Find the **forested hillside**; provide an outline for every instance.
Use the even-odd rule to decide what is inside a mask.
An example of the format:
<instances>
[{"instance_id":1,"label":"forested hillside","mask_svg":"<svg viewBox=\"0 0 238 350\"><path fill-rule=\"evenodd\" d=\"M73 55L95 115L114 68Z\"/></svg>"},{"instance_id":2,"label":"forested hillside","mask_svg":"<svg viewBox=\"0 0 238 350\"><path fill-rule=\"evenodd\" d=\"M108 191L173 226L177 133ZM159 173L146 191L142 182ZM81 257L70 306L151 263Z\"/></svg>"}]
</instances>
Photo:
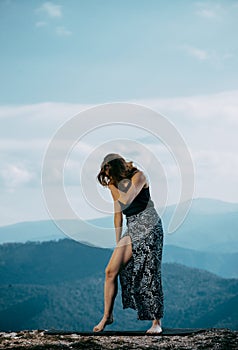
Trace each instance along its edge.
<instances>
[{"instance_id":1,"label":"forested hillside","mask_svg":"<svg viewBox=\"0 0 238 350\"><path fill-rule=\"evenodd\" d=\"M0 330L43 329L55 328L68 329L92 330L93 326L99 321L103 311L103 298L104 270L111 252L109 249L91 247L66 239L58 242L53 242L18 244L5 244L0 247L0 273L1 277L0 294ZM228 327L234 329L238 328L237 322L238 318L237 300L238 292L238 279L224 279L203 270L193 269L177 264L169 263L163 265L163 282L165 301L165 314L163 325L169 327ZM144 330L150 322L137 320L136 311L129 309L122 310L120 289L116 300L114 314L115 322L108 329L124 330L125 326L128 330L133 329Z\"/></svg>"}]
</instances>

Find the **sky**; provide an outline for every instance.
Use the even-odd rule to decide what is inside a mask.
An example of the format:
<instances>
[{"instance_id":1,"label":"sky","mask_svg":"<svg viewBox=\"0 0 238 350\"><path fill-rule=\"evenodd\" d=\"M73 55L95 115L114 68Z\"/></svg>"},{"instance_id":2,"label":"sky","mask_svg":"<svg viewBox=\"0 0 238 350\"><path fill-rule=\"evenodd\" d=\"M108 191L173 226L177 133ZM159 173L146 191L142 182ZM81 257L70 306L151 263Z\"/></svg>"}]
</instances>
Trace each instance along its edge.
<instances>
[{"instance_id":1,"label":"sky","mask_svg":"<svg viewBox=\"0 0 238 350\"><path fill-rule=\"evenodd\" d=\"M238 202L238 158L237 154L238 140L237 136L238 116L238 44L237 40L238 24L238 0L206 1L180 0L176 1L144 0L103 0L99 1L63 0L56 1L0 0L0 82L1 86L0 103L0 199L0 226L23 221L48 219L49 215L42 195L41 172L47 146L57 131L71 118L84 110L98 105L119 102L143 105L163 115L183 137L193 161L195 182L194 197L208 197L230 202ZM149 133L136 127L112 125L91 131L72 149L65 164L65 191L73 207L85 218L99 217L101 213L87 205L79 193L80 175L83 165L96 149L109 153L112 149L108 142L114 142L113 147L128 159L133 159L142 166L149 155L158 158L169 186L167 193L163 193L162 182L158 181L158 191L154 190L156 204L166 200L168 205L175 203L179 197L179 173L176 161L161 140L156 139ZM109 201L108 192L97 189ZM138 155L138 143L145 149ZM125 147L125 138L132 142L129 147ZM98 162L92 170L99 168L101 158ZM163 194L163 198L159 199L159 193Z\"/></svg>"}]
</instances>

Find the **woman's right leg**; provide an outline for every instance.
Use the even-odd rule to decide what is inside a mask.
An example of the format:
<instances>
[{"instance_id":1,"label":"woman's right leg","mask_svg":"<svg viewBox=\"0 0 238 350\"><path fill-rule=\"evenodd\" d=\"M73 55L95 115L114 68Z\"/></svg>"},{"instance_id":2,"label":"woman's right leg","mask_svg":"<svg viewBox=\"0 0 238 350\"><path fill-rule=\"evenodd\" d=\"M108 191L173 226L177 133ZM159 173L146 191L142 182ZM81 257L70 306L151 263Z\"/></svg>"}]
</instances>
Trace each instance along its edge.
<instances>
[{"instance_id":1,"label":"woman's right leg","mask_svg":"<svg viewBox=\"0 0 238 350\"><path fill-rule=\"evenodd\" d=\"M146 331L146 333L150 333L157 334L162 332L162 324L161 319L156 319L152 321L152 325L151 328Z\"/></svg>"},{"instance_id":2,"label":"woman's right leg","mask_svg":"<svg viewBox=\"0 0 238 350\"><path fill-rule=\"evenodd\" d=\"M97 326L94 327L93 331L95 332L102 331L107 324L111 324L113 321L113 317L112 315L113 311L114 301L116 297L118 289L118 279L117 277L121 267L128 262L132 255L132 249L131 240L130 236L124 236L119 242L114 251L106 268L105 272L104 295L104 315L102 319Z\"/></svg>"}]
</instances>

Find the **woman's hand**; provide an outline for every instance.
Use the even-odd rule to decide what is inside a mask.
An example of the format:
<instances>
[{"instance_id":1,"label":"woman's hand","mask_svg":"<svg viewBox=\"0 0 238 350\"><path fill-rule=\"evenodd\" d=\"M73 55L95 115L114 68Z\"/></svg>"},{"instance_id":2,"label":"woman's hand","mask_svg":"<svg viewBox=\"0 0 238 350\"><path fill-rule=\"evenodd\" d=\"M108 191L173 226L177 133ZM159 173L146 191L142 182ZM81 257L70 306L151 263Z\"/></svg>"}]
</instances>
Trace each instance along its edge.
<instances>
[{"instance_id":1,"label":"woman's hand","mask_svg":"<svg viewBox=\"0 0 238 350\"><path fill-rule=\"evenodd\" d=\"M108 187L111 191L112 196L114 201L118 200L125 205L129 205L139 193L146 183L146 178L143 172L139 171L132 177L129 185L127 185L129 188L126 192L119 189L116 186L109 182ZM121 187L119 183L119 188Z\"/></svg>"}]
</instances>

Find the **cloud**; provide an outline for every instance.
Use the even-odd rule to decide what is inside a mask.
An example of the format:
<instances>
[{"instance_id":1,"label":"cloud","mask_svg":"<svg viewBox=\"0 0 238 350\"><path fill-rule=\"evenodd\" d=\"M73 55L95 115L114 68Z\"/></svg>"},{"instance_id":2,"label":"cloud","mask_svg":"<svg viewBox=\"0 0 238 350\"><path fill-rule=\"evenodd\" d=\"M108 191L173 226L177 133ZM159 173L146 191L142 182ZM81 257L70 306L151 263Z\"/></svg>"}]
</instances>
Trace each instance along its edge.
<instances>
[{"instance_id":1,"label":"cloud","mask_svg":"<svg viewBox=\"0 0 238 350\"><path fill-rule=\"evenodd\" d=\"M195 168L196 197L209 197L238 203L238 189L237 185L238 169L238 159L237 155L238 143L237 133L238 121L238 90L206 95L171 98L163 98L127 101L146 106L164 115L177 129L184 139L191 153ZM4 215L9 218L9 223L21 219L18 212L14 213L16 197L21 203L21 211L22 219L38 219L37 214L40 210L41 183L40 181L43 158L48 144L57 130L70 118L90 106L65 103L41 103L41 104L14 106L0 106L1 127L0 132L0 169L1 195L7 203L9 209L4 211ZM75 206L75 210L83 211L87 217L100 215L84 206L84 199L79 201L80 193L81 169L86 166L86 174L90 174L93 184L103 155L111 149L133 160L148 171L149 177L156 186L152 186L152 191L156 204L166 196L166 185L163 179L168 181L168 203L176 203L176 198L179 194L179 175L177 166L173 157L165 146L149 135L138 134L128 127L127 131L118 125L113 128L109 127L95 129L80 140L70 152L65 165L65 175L66 193ZM23 195L24 191L30 195L30 191L34 191L34 203L31 207ZM165 174L154 168L153 155L157 158ZM139 143L116 142L117 138L135 140ZM59 151L65 145L63 140L58 146ZM2 212L0 219L6 222L4 218ZM110 136L111 144L107 143Z\"/></svg>"},{"instance_id":2,"label":"cloud","mask_svg":"<svg viewBox=\"0 0 238 350\"><path fill-rule=\"evenodd\" d=\"M196 12L197 15L203 18L210 20L215 19L219 19L224 11L224 10L220 4L216 4L207 2L199 2L195 4L195 5L197 9Z\"/></svg>"},{"instance_id":3,"label":"cloud","mask_svg":"<svg viewBox=\"0 0 238 350\"><path fill-rule=\"evenodd\" d=\"M203 184L203 193L206 189L207 193L211 192L209 188L217 189L218 195L221 191L217 185L219 181L221 187L223 182L227 184L227 195L223 194L225 200L229 198L238 201L238 190L234 191L235 185L235 179L238 174L238 162L237 157L238 141L237 137L238 117L238 90L207 95L160 99L152 99L140 101L143 105L148 106L166 116L176 127L182 134L191 152L195 164L201 170L197 179L198 184L201 178L207 178L207 184ZM208 179L212 179L216 172L216 184L210 184ZM222 169L226 166L226 172ZM150 143L149 139L144 142ZM201 164L205 164L204 168ZM232 195L232 188L234 193Z\"/></svg>"},{"instance_id":4,"label":"cloud","mask_svg":"<svg viewBox=\"0 0 238 350\"><path fill-rule=\"evenodd\" d=\"M47 15L52 18L61 18L62 16L62 6L60 5L58 5L52 2L44 2L41 7L37 9L42 12L43 12Z\"/></svg>"},{"instance_id":5,"label":"cloud","mask_svg":"<svg viewBox=\"0 0 238 350\"><path fill-rule=\"evenodd\" d=\"M200 48L190 45L184 44L186 45L181 45L179 48L181 49L190 56L194 57L199 61L208 62L214 66L215 68L219 69L224 66L225 61L232 59L234 56L232 53L228 52L223 53L219 53L214 50L210 49L209 50L201 48Z\"/></svg>"},{"instance_id":6,"label":"cloud","mask_svg":"<svg viewBox=\"0 0 238 350\"><path fill-rule=\"evenodd\" d=\"M203 60L201 61L208 60L210 58L210 54L206 50L202 49L187 45L184 45L183 47L188 54L192 56L193 56L199 60Z\"/></svg>"},{"instance_id":7,"label":"cloud","mask_svg":"<svg viewBox=\"0 0 238 350\"><path fill-rule=\"evenodd\" d=\"M27 140L50 137L57 129L64 122L81 111L88 108L90 105L62 103L45 102L44 103L25 105L7 106L0 106L0 118L1 122L0 135L1 139L9 138L10 140L14 138L18 140Z\"/></svg>"},{"instance_id":8,"label":"cloud","mask_svg":"<svg viewBox=\"0 0 238 350\"><path fill-rule=\"evenodd\" d=\"M12 139L6 138L8 139L1 139L0 142L0 148L2 152L7 152L11 151L18 152L30 150L31 152L35 152L41 150L47 145L48 141L48 139L29 139L31 140L24 139L26 140L21 139L17 140L18 139Z\"/></svg>"},{"instance_id":9,"label":"cloud","mask_svg":"<svg viewBox=\"0 0 238 350\"><path fill-rule=\"evenodd\" d=\"M39 21L35 23L35 26L38 27L43 27L47 26L47 23L43 21Z\"/></svg>"},{"instance_id":10,"label":"cloud","mask_svg":"<svg viewBox=\"0 0 238 350\"><path fill-rule=\"evenodd\" d=\"M72 32L66 28L62 26L58 27L56 29L56 34L59 36L63 37L67 37L72 35Z\"/></svg>"},{"instance_id":11,"label":"cloud","mask_svg":"<svg viewBox=\"0 0 238 350\"><path fill-rule=\"evenodd\" d=\"M34 174L25 167L24 165L20 164L6 164L4 168L0 169L0 181L4 187L8 190L13 190L17 187L21 187L26 185L29 184L34 177Z\"/></svg>"},{"instance_id":12,"label":"cloud","mask_svg":"<svg viewBox=\"0 0 238 350\"><path fill-rule=\"evenodd\" d=\"M238 91L228 91L226 92L201 96L190 96L178 98L173 98L146 100L140 101L141 104L148 106L164 115L175 125L177 129L182 135L190 151L195 168L195 180L196 188L195 197L205 197L216 198L227 201L238 202L238 189L237 185L238 169L238 158L237 154L238 144L237 132L238 122ZM162 161L169 170L170 175L172 162L166 162L163 156ZM145 142L150 143L157 153L156 146L149 138ZM173 179L171 179L170 186L176 190Z\"/></svg>"},{"instance_id":13,"label":"cloud","mask_svg":"<svg viewBox=\"0 0 238 350\"><path fill-rule=\"evenodd\" d=\"M44 2L41 7L40 7L35 11L43 13L49 17L55 19L53 18L57 18L61 19L63 15L62 8L62 6L60 5L56 5L55 3L51 2ZM58 26L55 28L54 29L56 34L61 37L68 37L72 35L72 31L71 31L64 26L62 25L63 26ZM47 26L47 23L43 20L44 21L40 21L36 22L35 26L39 28Z\"/></svg>"},{"instance_id":14,"label":"cloud","mask_svg":"<svg viewBox=\"0 0 238 350\"><path fill-rule=\"evenodd\" d=\"M199 15L206 18L215 18L217 17L217 13L214 11L210 9L203 8L203 9L198 10L197 13Z\"/></svg>"},{"instance_id":15,"label":"cloud","mask_svg":"<svg viewBox=\"0 0 238 350\"><path fill-rule=\"evenodd\" d=\"M206 95L176 98L158 99L140 101L144 104L161 113L171 121L181 133L190 151L195 163L198 161L194 157L195 152L209 152L213 150L216 155L217 159L220 159L220 165L215 167L220 184L222 187L222 181L226 182L230 180L229 188L234 188L236 180L232 171L229 176L220 171L228 159L237 159L238 140L237 136L238 118L238 90L228 92ZM238 201L238 188L236 193L230 190L224 195L223 200L230 199ZM210 191L208 181L206 186L204 183L203 189L206 188L208 194ZM208 175L203 167L203 177L211 178ZM211 187L217 188L219 194L219 186L213 183ZM197 182L200 183L201 177L197 177ZM236 162L234 167L238 165Z\"/></svg>"},{"instance_id":16,"label":"cloud","mask_svg":"<svg viewBox=\"0 0 238 350\"><path fill-rule=\"evenodd\" d=\"M237 114L238 116L238 90L231 91L223 92L213 94L192 96L173 98L167 98L149 99L141 100L144 104L148 105L157 110L167 114L167 115L176 116L176 122L180 120L184 122L191 122L193 125L197 123L206 123L213 122L217 120L224 123L228 127L237 125L238 121Z\"/></svg>"}]
</instances>

